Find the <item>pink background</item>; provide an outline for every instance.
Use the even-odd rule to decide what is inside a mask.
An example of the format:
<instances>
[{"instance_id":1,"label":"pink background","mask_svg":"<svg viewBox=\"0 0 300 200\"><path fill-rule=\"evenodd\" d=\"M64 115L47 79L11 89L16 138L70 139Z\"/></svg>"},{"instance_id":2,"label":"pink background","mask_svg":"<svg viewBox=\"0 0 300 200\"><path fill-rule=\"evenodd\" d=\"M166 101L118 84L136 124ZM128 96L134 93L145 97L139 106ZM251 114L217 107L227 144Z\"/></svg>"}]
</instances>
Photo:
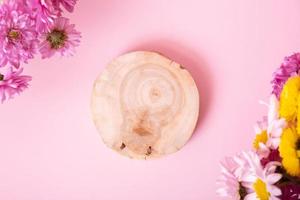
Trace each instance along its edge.
<instances>
[{"instance_id":1,"label":"pink background","mask_svg":"<svg viewBox=\"0 0 300 200\"><path fill-rule=\"evenodd\" d=\"M82 44L73 58L55 58L42 61L38 59L31 61L24 71L34 77L30 88L19 97L0 106L0 199L9 200L152 200L216 200L215 189L215 182L219 174L219 162L225 155L232 155L244 149L249 149L254 135L252 126L266 112L266 108L258 104L258 99L267 100L271 87L269 83L273 71L278 67L284 56L299 50L300 44L300 0L294 0L173 0L81 0L71 18L83 35ZM141 161L131 160L114 153L103 144L92 122L89 106L93 81L111 59L130 50L153 50L158 51L181 63L191 72L199 87L201 98L201 112L197 129L189 143L178 153L154 161Z\"/></svg>"}]
</instances>

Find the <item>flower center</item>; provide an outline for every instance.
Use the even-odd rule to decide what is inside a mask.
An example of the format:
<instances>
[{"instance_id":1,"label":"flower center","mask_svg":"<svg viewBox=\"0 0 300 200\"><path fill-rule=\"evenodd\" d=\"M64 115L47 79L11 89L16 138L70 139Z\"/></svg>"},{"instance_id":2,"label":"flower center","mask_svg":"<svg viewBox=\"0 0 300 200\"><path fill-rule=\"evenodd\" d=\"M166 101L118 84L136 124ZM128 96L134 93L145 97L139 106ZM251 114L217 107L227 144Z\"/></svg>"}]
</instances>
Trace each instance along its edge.
<instances>
[{"instance_id":1,"label":"flower center","mask_svg":"<svg viewBox=\"0 0 300 200\"><path fill-rule=\"evenodd\" d=\"M0 74L0 81L3 81L4 79L4 75Z\"/></svg>"},{"instance_id":2,"label":"flower center","mask_svg":"<svg viewBox=\"0 0 300 200\"><path fill-rule=\"evenodd\" d=\"M14 29L10 30L8 34L8 38L11 40L18 40L20 37L20 32L16 30L12 30Z\"/></svg>"},{"instance_id":3,"label":"flower center","mask_svg":"<svg viewBox=\"0 0 300 200\"><path fill-rule=\"evenodd\" d=\"M255 183L253 184L254 190L256 194L258 199L261 200L268 200L270 196L270 194L267 190L267 186L266 185L261 179L257 179Z\"/></svg>"},{"instance_id":4,"label":"flower center","mask_svg":"<svg viewBox=\"0 0 300 200\"><path fill-rule=\"evenodd\" d=\"M255 139L253 145L255 149L259 149L259 144L261 143L266 144L268 140L268 135L266 130L263 131L259 134L257 134Z\"/></svg>"},{"instance_id":5,"label":"flower center","mask_svg":"<svg viewBox=\"0 0 300 200\"><path fill-rule=\"evenodd\" d=\"M47 40L50 44L52 49L57 49L61 48L64 44L67 38L67 36L65 32L60 30L55 29L49 33L47 37Z\"/></svg>"},{"instance_id":6,"label":"flower center","mask_svg":"<svg viewBox=\"0 0 300 200\"><path fill-rule=\"evenodd\" d=\"M244 186L243 187L241 183L239 183L239 192L240 200L243 200L247 194L246 188Z\"/></svg>"}]
</instances>

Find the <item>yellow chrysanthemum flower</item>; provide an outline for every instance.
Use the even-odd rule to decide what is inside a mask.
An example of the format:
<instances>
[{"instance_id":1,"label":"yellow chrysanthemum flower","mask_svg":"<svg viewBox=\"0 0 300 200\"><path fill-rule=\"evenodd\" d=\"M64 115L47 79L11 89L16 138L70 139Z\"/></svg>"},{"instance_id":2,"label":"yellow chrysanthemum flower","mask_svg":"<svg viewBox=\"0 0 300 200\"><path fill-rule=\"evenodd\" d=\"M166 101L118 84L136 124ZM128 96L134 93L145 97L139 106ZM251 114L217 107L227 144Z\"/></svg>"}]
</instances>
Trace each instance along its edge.
<instances>
[{"instance_id":1,"label":"yellow chrysanthemum flower","mask_svg":"<svg viewBox=\"0 0 300 200\"><path fill-rule=\"evenodd\" d=\"M298 114L300 115L300 113L298 113L298 99L300 92L299 94L300 88L300 78L299 76L295 76L288 79L284 86L280 96L280 107L279 111L280 117L286 118L285 119L289 122L294 122L296 119Z\"/></svg>"},{"instance_id":2,"label":"yellow chrysanthemum flower","mask_svg":"<svg viewBox=\"0 0 300 200\"><path fill-rule=\"evenodd\" d=\"M261 133L257 134L255 138L253 143L253 147L257 150L259 149L259 144L261 143L266 144L268 140L268 135L266 130L263 130Z\"/></svg>"},{"instance_id":3,"label":"yellow chrysanthemum flower","mask_svg":"<svg viewBox=\"0 0 300 200\"><path fill-rule=\"evenodd\" d=\"M297 114L297 132L299 136L300 134L300 111L298 111ZM298 98L298 100L297 105L300 110L300 97L299 99L300 95Z\"/></svg>"},{"instance_id":4,"label":"yellow chrysanthemum flower","mask_svg":"<svg viewBox=\"0 0 300 200\"><path fill-rule=\"evenodd\" d=\"M287 173L293 176L300 176L300 137L297 133L296 129L294 128L286 128L283 132L280 145L279 144L279 149L280 155L282 158L282 164L285 169Z\"/></svg>"}]
</instances>

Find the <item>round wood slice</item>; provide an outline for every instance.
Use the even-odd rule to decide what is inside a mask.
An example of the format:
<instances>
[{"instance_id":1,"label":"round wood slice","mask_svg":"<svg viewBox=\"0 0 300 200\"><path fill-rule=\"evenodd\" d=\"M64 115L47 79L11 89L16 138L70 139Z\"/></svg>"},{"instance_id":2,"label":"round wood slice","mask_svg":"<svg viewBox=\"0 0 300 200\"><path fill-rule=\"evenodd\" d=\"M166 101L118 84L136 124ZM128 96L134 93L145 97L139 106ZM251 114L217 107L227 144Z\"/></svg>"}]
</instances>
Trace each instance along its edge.
<instances>
[{"instance_id":1,"label":"round wood slice","mask_svg":"<svg viewBox=\"0 0 300 200\"><path fill-rule=\"evenodd\" d=\"M197 122L199 109L199 94L195 82L187 70L183 68L177 63L157 53L151 52L139 51L126 54L114 59L97 79L94 84L91 104L91 108L94 122L104 142L107 146L128 157L140 159L145 159L157 157L175 152L183 147L185 143L189 140L195 128Z\"/></svg>"}]
</instances>

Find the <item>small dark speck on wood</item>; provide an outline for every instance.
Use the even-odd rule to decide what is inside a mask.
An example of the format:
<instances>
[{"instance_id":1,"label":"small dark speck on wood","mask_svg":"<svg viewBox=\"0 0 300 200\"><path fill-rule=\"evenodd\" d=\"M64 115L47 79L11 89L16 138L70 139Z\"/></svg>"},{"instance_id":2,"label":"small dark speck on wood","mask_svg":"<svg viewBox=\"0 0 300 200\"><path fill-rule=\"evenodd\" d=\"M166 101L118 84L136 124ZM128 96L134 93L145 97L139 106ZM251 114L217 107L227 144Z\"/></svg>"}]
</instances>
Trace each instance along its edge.
<instances>
[{"instance_id":1,"label":"small dark speck on wood","mask_svg":"<svg viewBox=\"0 0 300 200\"><path fill-rule=\"evenodd\" d=\"M126 146L123 142L120 147L121 150L123 150Z\"/></svg>"},{"instance_id":2,"label":"small dark speck on wood","mask_svg":"<svg viewBox=\"0 0 300 200\"><path fill-rule=\"evenodd\" d=\"M147 151L146 155L149 156L152 152L152 147L150 145L147 150Z\"/></svg>"}]
</instances>

